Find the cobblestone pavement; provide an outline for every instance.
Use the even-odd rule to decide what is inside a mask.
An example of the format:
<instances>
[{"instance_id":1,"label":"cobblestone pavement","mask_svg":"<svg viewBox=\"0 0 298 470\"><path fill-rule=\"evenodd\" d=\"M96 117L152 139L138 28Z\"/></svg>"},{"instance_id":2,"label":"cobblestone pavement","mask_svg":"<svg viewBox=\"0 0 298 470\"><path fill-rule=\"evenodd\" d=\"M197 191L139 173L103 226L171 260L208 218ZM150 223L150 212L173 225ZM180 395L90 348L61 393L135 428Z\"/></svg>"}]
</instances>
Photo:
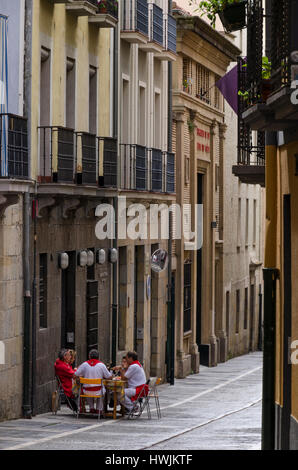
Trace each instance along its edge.
<instances>
[{"instance_id":1,"label":"cobblestone pavement","mask_svg":"<svg viewBox=\"0 0 298 470\"><path fill-rule=\"evenodd\" d=\"M50 413L36 416L31 420L15 420L0 423L0 449L5 450L29 449L34 450L138 450L259 450L261 446L261 405L262 383L262 353L257 352L233 359L214 368L208 368L201 366L199 374L191 375L181 380L176 379L174 387L167 384L159 386L162 419L158 420L153 404L151 405L152 419L148 421L146 412L137 420L118 419L114 420L108 419L99 421L95 418L82 417L77 420L65 406L55 416Z\"/></svg>"}]
</instances>

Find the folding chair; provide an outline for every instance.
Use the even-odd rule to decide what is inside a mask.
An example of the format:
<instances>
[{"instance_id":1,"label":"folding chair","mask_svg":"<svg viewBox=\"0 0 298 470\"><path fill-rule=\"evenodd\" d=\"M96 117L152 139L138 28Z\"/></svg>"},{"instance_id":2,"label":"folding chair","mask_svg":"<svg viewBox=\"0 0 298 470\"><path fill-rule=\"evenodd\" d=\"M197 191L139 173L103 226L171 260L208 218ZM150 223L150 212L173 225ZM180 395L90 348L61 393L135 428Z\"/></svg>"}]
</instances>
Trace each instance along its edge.
<instances>
[{"instance_id":1,"label":"folding chair","mask_svg":"<svg viewBox=\"0 0 298 470\"><path fill-rule=\"evenodd\" d=\"M92 398L101 400L104 397L102 393L102 379L87 379L80 377L80 384L79 401L77 413L77 417L78 419L80 414L86 414L90 415L91 414L95 416L98 416L98 419L100 419L100 411L98 414L92 413L81 412L81 399L84 398ZM100 395L84 394L82 389L84 385L96 385L101 388L100 393Z\"/></svg>"},{"instance_id":2,"label":"folding chair","mask_svg":"<svg viewBox=\"0 0 298 470\"><path fill-rule=\"evenodd\" d=\"M134 404L132 408L129 412L127 416L127 419L136 419L140 417L147 406L147 400L148 388L150 380L150 378L143 387L139 393L137 398L134 402ZM148 419L151 419L150 413L149 409ZM148 407L147 410L148 412Z\"/></svg>"},{"instance_id":3,"label":"folding chair","mask_svg":"<svg viewBox=\"0 0 298 470\"><path fill-rule=\"evenodd\" d=\"M57 386L57 397L54 409L53 408L53 412L56 416L58 408L60 411L61 407L61 403L67 403L67 404L74 414L76 414L76 410L73 407L63 388L60 378L56 375L55 378L56 378Z\"/></svg>"},{"instance_id":4,"label":"folding chair","mask_svg":"<svg viewBox=\"0 0 298 470\"><path fill-rule=\"evenodd\" d=\"M161 413L159 400L159 396L158 392L157 387L161 382L161 378L155 378L150 380L149 386L149 390L148 394L146 398L146 403L147 411L149 419L151 419L151 415L150 402L151 399L155 399L155 403L157 414L158 419L161 419Z\"/></svg>"}]
</instances>

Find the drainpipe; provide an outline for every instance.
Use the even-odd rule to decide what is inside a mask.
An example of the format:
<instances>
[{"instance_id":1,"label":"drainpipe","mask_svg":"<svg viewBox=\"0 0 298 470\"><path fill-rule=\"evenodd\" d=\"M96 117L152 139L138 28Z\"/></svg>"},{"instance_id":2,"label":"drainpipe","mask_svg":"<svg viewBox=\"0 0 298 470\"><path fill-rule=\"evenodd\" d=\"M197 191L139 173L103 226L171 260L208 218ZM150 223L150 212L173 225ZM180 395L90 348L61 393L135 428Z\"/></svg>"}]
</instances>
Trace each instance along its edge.
<instances>
[{"instance_id":1,"label":"drainpipe","mask_svg":"<svg viewBox=\"0 0 298 470\"><path fill-rule=\"evenodd\" d=\"M169 375L168 380L170 385L174 385L175 379L175 309L173 296L172 273L172 224L173 220L172 216L172 212L169 212L169 230L168 253L169 258L168 271L168 299L167 304L168 326L168 330L167 334L169 345L168 349L169 369ZM172 152L172 63L168 61L168 152ZM168 14L172 14L172 0L168 0Z\"/></svg>"},{"instance_id":2,"label":"drainpipe","mask_svg":"<svg viewBox=\"0 0 298 470\"><path fill-rule=\"evenodd\" d=\"M23 341L23 402L22 406L24 418L32 418L32 411L30 395L30 360L31 308L31 294L30 271L30 192L24 193L23 210L23 242L24 290L24 317L23 326L24 330ZM24 58L24 114L28 120L28 147L30 156L31 142L31 89L32 67L32 0L25 0L25 5ZM29 160L29 175L31 170L30 159Z\"/></svg>"},{"instance_id":3,"label":"drainpipe","mask_svg":"<svg viewBox=\"0 0 298 470\"><path fill-rule=\"evenodd\" d=\"M118 262L113 264L112 271L112 365L116 366L117 346L118 312L118 295L117 286L118 268L119 258ZM119 70L118 61L118 44L119 36L118 32L119 24L114 30L114 40L113 63L113 136L116 140L118 137L118 68ZM113 197L113 203L115 218L115 236L112 242L112 247L118 250L118 197ZM117 150L119 147L117 141ZM117 182L118 181L118 174L117 177ZM118 161L119 166L119 158Z\"/></svg>"},{"instance_id":4,"label":"drainpipe","mask_svg":"<svg viewBox=\"0 0 298 470\"><path fill-rule=\"evenodd\" d=\"M23 226L24 241L23 246L24 252L24 256L23 260L24 264L24 327L23 350L23 406L22 404L24 418L30 419L32 416L30 397L30 333L31 311L31 300L30 277L30 263L29 258L30 254L30 195L28 191L24 194L23 217L24 221Z\"/></svg>"},{"instance_id":5,"label":"drainpipe","mask_svg":"<svg viewBox=\"0 0 298 470\"><path fill-rule=\"evenodd\" d=\"M36 329L37 325L36 316L36 303L37 297L36 292L37 288L36 279L36 271L37 249L37 184L35 181L34 211L34 231L33 254L33 271L32 294L32 352L32 367L31 388L31 400L32 414L35 415L36 397Z\"/></svg>"}]
</instances>

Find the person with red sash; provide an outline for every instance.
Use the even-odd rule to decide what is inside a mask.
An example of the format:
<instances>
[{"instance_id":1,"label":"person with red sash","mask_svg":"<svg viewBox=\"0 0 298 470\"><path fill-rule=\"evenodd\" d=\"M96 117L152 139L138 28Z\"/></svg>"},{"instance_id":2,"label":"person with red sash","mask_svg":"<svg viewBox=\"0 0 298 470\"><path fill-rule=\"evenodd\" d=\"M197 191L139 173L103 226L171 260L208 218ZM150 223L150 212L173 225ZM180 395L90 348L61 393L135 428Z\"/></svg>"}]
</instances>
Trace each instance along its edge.
<instances>
[{"instance_id":1,"label":"person with red sash","mask_svg":"<svg viewBox=\"0 0 298 470\"><path fill-rule=\"evenodd\" d=\"M72 392L72 388L73 384L72 380L74 376L75 371L70 364L71 360L71 356L70 351L66 349L62 349L59 353L56 361L54 366L55 370L55 373L59 378L65 394L68 398L71 405L74 410L77 411L77 404L74 396Z\"/></svg>"},{"instance_id":2,"label":"person with red sash","mask_svg":"<svg viewBox=\"0 0 298 470\"><path fill-rule=\"evenodd\" d=\"M75 373L76 377L82 377L88 379L111 379L112 375L111 374L103 363L99 359L99 352L94 349L89 352L89 360L85 362L80 365ZM89 407L91 413L98 413L102 414L103 408L103 398L102 398L105 394L105 387L102 385L84 385L83 390L84 395L98 395L102 397L98 399L88 398L87 400Z\"/></svg>"},{"instance_id":3,"label":"person with red sash","mask_svg":"<svg viewBox=\"0 0 298 470\"><path fill-rule=\"evenodd\" d=\"M141 393L141 396L146 396L148 393L148 386L146 383L146 376L144 370L142 366L138 360L138 356L136 352L129 351L126 356L128 367L126 371L123 367L120 370L122 380L123 379L127 379L127 384L128 386L125 390L124 402L123 403L126 409L129 411L133 408L135 402Z\"/></svg>"}]
</instances>

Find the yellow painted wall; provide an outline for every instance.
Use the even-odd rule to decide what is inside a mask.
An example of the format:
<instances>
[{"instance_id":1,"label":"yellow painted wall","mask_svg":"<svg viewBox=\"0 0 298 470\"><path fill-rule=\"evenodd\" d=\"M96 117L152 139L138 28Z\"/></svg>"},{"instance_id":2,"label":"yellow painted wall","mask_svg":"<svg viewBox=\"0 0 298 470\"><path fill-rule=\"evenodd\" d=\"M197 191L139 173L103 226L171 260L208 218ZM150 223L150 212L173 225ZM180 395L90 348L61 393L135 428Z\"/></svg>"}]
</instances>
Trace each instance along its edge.
<instances>
[{"instance_id":1,"label":"yellow painted wall","mask_svg":"<svg viewBox=\"0 0 298 470\"><path fill-rule=\"evenodd\" d=\"M283 406L283 320L284 316L283 307L284 303L283 282L283 198L285 194L291 194L291 200L292 272L292 341L298 340L298 224L298 176L295 175L295 160L294 155L298 153L298 142L276 149L274 146L266 147L266 178L267 208L266 215L267 223L266 246L266 267L275 267L280 270L280 278L277 283L276 324L277 328L276 345L276 401L279 405ZM298 420L298 365L292 364L292 415Z\"/></svg>"},{"instance_id":2,"label":"yellow painted wall","mask_svg":"<svg viewBox=\"0 0 298 470\"><path fill-rule=\"evenodd\" d=\"M110 136L110 51L110 29L100 28L94 24L88 25L88 16L77 17L66 11L64 4L53 4L48 0L33 0L32 76L32 126L31 130L32 148L32 178L36 179L38 175L38 156L39 152L38 139L40 84L40 55L41 47L51 45L52 62L51 83L51 121L48 125L65 126L65 98L66 64L67 50L71 50L76 60L76 131L89 131L89 64L93 65L88 57L96 58L98 70L98 136ZM78 167L82 164L79 158Z\"/></svg>"}]
</instances>

